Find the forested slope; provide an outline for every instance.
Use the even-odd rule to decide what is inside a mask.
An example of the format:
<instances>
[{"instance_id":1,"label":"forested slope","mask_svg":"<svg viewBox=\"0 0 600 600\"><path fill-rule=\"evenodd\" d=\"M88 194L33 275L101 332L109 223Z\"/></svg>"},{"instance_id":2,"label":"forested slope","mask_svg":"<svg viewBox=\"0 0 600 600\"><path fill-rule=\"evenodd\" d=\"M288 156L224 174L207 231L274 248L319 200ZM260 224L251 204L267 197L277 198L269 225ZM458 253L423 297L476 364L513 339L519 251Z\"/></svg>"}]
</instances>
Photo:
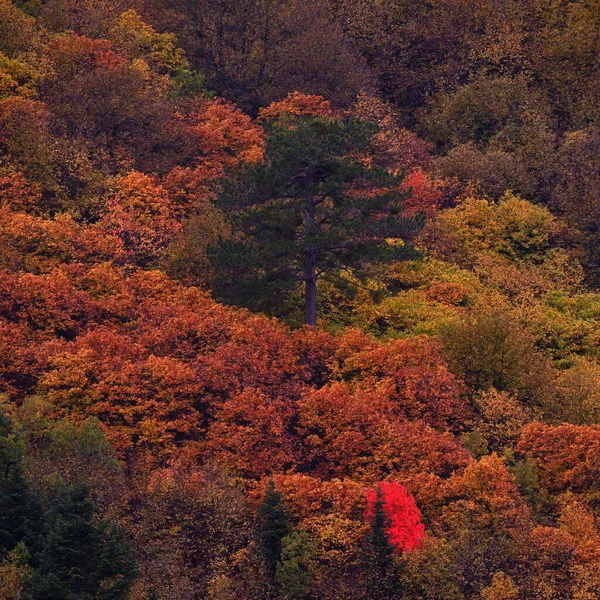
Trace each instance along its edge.
<instances>
[{"instance_id":1,"label":"forested slope","mask_svg":"<svg viewBox=\"0 0 600 600\"><path fill-rule=\"evenodd\" d=\"M146 1L0 0L0 598L43 600L291 599L588 600L600 597L600 364L598 77L600 13L595 2L292 0Z\"/></svg>"}]
</instances>

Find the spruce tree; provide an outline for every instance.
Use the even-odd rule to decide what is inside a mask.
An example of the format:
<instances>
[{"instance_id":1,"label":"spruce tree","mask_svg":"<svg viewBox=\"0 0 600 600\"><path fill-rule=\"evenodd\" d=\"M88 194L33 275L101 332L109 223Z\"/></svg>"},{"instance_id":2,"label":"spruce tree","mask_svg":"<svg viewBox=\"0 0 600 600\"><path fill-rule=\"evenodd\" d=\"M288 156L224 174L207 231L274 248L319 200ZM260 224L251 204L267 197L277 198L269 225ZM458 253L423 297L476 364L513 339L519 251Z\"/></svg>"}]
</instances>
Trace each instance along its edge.
<instances>
[{"instance_id":1,"label":"spruce tree","mask_svg":"<svg viewBox=\"0 0 600 600\"><path fill-rule=\"evenodd\" d=\"M381 487L378 487L373 513L370 523L369 532L366 539L365 562L366 586L370 597L374 600L395 600L401 598L396 555L396 550L389 537L389 520L385 511L385 501Z\"/></svg>"},{"instance_id":2,"label":"spruce tree","mask_svg":"<svg viewBox=\"0 0 600 600\"><path fill-rule=\"evenodd\" d=\"M405 194L398 191L402 178L361 159L377 130L376 125L354 119L345 120L326 116L285 115L266 123L267 142L264 162L252 165L234 182L226 186L217 203L230 216L235 238L212 249L212 258L216 265L215 293L223 300L265 311L282 303L302 283L304 287L305 324L315 325L317 317L317 281L323 276L337 282L348 269L358 276L369 266L382 261L396 261L416 256L415 250L401 241L419 228L423 219L404 219L400 215Z\"/></svg>"},{"instance_id":3,"label":"spruce tree","mask_svg":"<svg viewBox=\"0 0 600 600\"><path fill-rule=\"evenodd\" d=\"M79 484L62 488L47 512L44 533L44 547L37 558L31 584L31 595L36 600L118 600L126 598L136 573L136 565L131 548L120 532L105 522L94 522L94 506L89 499L87 487Z\"/></svg>"},{"instance_id":4,"label":"spruce tree","mask_svg":"<svg viewBox=\"0 0 600 600\"><path fill-rule=\"evenodd\" d=\"M307 532L303 530L290 532L282 541L282 548L281 557L276 569L276 582L284 599L288 600L304 600L309 597L315 577L318 559L316 549Z\"/></svg>"},{"instance_id":5,"label":"spruce tree","mask_svg":"<svg viewBox=\"0 0 600 600\"><path fill-rule=\"evenodd\" d=\"M29 485L25 478L22 467L22 445L16 437L8 420L4 415L0 414L0 559L21 543L25 543L29 550L35 549L37 535L41 528L42 518L41 509L30 490Z\"/></svg>"},{"instance_id":6,"label":"spruce tree","mask_svg":"<svg viewBox=\"0 0 600 600\"><path fill-rule=\"evenodd\" d=\"M264 498L258 509L257 530L257 540L270 577L274 579L278 562L281 557L283 540L290 532L291 523L281 495L275 488L273 480L268 483Z\"/></svg>"}]
</instances>

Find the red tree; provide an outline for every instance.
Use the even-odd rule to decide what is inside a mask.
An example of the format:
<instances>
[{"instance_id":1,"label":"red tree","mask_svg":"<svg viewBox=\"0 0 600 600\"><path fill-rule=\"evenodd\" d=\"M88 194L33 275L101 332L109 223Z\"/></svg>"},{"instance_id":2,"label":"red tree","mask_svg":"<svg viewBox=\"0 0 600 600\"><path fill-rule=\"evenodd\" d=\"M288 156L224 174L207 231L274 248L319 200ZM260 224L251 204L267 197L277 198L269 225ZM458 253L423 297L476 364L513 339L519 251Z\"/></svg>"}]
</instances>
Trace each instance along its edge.
<instances>
[{"instance_id":1,"label":"red tree","mask_svg":"<svg viewBox=\"0 0 600 600\"><path fill-rule=\"evenodd\" d=\"M401 484L394 482L382 482L378 485L383 495L384 508L389 524L387 531L389 540L399 554L403 552L418 549L422 542L425 532L424 525L420 522L421 514L417 507L414 499ZM365 519L370 522L374 516L377 493L376 489L369 489L366 493L367 506L365 512Z\"/></svg>"}]
</instances>

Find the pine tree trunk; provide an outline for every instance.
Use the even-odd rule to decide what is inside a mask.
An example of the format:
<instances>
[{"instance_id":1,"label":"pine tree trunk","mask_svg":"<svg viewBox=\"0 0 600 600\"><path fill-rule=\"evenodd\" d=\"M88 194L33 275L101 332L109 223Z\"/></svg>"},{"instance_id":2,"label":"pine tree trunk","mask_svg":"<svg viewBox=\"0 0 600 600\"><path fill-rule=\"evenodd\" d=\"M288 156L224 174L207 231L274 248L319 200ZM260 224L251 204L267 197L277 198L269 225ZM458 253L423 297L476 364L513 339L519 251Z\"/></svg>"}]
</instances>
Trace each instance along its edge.
<instances>
[{"instance_id":1,"label":"pine tree trunk","mask_svg":"<svg viewBox=\"0 0 600 600\"><path fill-rule=\"evenodd\" d=\"M316 326L317 314L316 282L317 280L316 271L317 253L311 238L314 233L315 223L315 206L313 197L309 196L307 200L307 208L304 218L305 247L304 268L305 294L305 324L309 326Z\"/></svg>"},{"instance_id":2,"label":"pine tree trunk","mask_svg":"<svg viewBox=\"0 0 600 600\"><path fill-rule=\"evenodd\" d=\"M304 277L305 283L305 324L311 326L316 326L317 315L316 278L316 254L315 250L310 248L305 251Z\"/></svg>"}]
</instances>

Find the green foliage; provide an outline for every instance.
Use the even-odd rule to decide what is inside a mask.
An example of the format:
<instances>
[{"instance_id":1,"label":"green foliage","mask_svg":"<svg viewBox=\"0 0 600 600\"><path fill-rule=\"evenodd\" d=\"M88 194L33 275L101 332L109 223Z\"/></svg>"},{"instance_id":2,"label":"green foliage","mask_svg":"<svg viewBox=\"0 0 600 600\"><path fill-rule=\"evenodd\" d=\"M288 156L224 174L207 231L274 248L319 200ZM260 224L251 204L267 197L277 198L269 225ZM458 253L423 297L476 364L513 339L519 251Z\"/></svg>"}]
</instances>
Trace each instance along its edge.
<instances>
[{"instance_id":1,"label":"green foliage","mask_svg":"<svg viewBox=\"0 0 600 600\"><path fill-rule=\"evenodd\" d=\"M431 227L431 234L425 238L431 241L434 251L463 265L472 265L484 255L488 253L494 253L513 262L526 261L533 263L543 262L555 247L561 227L556 219L548 209L531 203L507 192L497 204L486 199L468 198L456 207L441 214L438 219Z\"/></svg>"},{"instance_id":2,"label":"green foliage","mask_svg":"<svg viewBox=\"0 0 600 600\"><path fill-rule=\"evenodd\" d=\"M389 243L390 239L405 238L418 227L422 219L407 220L399 216L404 194L396 191L402 179L375 167L367 167L355 157L365 149L376 130L374 124L352 120L344 121L323 116L290 118L285 115L267 124L268 136L265 161L248 168L238 181L220 196L218 204L229 212L237 241L224 244L214 250L213 256L221 272L215 288L218 297L267 310L301 282L305 284L306 318L308 324L315 324L316 281L323 274L336 273L343 269L365 270L373 262L399 260L414 256L414 252L403 243Z\"/></svg>"},{"instance_id":3,"label":"green foliage","mask_svg":"<svg viewBox=\"0 0 600 600\"><path fill-rule=\"evenodd\" d=\"M24 588L28 586L31 574L31 569L29 565L30 554L23 542L19 542L15 548L11 551L5 559L0 562L0 597L7 600L21 597Z\"/></svg>"},{"instance_id":4,"label":"green foliage","mask_svg":"<svg viewBox=\"0 0 600 600\"><path fill-rule=\"evenodd\" d=\"M8 394L0 422L0 598L35 600L179 599L240 600L374 600L381 599L508 600L533 597L587 600L600 596L599 485L600 455L600 227L600 5L597 0L180 0L0 0L0 390ZM365 490L379 481L404 481L425 518L428 536L400 556L390 542L380 489L369 523L364 523ZM276 321L218 305L207 294L285 319L294 331ZM420 236L412 247L424 210L431 220ZM316 322L316 305L325 330L300 327ZM247 477L230 478L225 467Z\"/></svg>"},{"instance_id":5,"label":"green foliage","mask_svg":"<svg viewBox=\"0 0 600 600\"><path fill-rule=\"evenodd\" d=\"M20 590L25 586L28 596L34 600L109 599L126 599L137 570L132 550L120 531L107 522L95 520L94 507L88 496L87 486L69 486L57 481L56 494L37 498L23 471L23 451L29 447L13 431L5 415L0 415L0 542L0 553L5 559L0 568L2 584ZM106 441L94 425L90 423L79 437L88 460L88 469L93 466L92 458L98 446L106 445ZM56 431L56 442L62 449L60 456L64 458L74 431L60 424Z\"/></svg>"},{"instance_id":6,"label":"green foliage","mask_svg":"<svg viewBox=\"0 0 600 600\"><path fill-rule=\"evenodd\" d=\"M546 394L549 390L549 366L546 359L537 351L533 338L514 317L510 312L500 309L487 308L474 311L458 326L447 327L441 335L453 368L473 389L486 390L491 387L497 390L515 393L520 399L539 403L548 400Z\"/></svg>"},{"instance_id":7,"label":"green foliage","mask_svg":"<svg viewBox=\"0 0 600 600\"><path fill-rule=\"evenodd\" d=\"M430 114L423 118L421 124L429 132L429 138L434 140L439 145L447 147L461 144L472 143L484 146L496 144L506 138L514 142L519 139L520 130L527 121L531 120L537 98L528 90L527 81L521 77L513 78L509 77L489 78L483 77L463 86L453 94L438 96L430 110ZM543 111L543 103L538 100L539 111Z\"/></svg>"},{"instance_id":8,"label":"green foliage","mask_svg":"<svg viewBox=\"0 0 600 600\"><path fill-rule=\"evenodd\" d=\"M0 100L13 95L25 97L34 97L36 94L36 86L39 79L40 75L35 68L26 62L9 58L0 51Z\"/></svg>"},{"instance_id":9,"label":"green foliage","mask_svg":"<svg viewBox=\"0 0 600 600\"><path fill-rule=\"evenodd\" d=\"M30 490L22 468L22 458L23 446L13 432L10 423L4 415L0 413L0 555L4 556L15 548L19 543L25 541L34 548L36 541L35 536L39 531L41 516L41 509Z\"/></svg>"},{"instance_id":10,"label":"green foliage","mask_svg":"<svg viewBox=\"0 0 600 600\"><path fill-rule=\"evenodd\" d=\"M477 430L464 434L461 440L463 444L469 451L476 460L486 455L489 454L489 447L485 438L481 432Z\"/></svg>"},{"instance_id":11,"label":"green foliage","mask_svg":"<svg viewBox=\"0 0 600 600\"><path fill-rule=\"evenodd\" d=\"M296 530L283 538L280 561L277 565L275 580L282 598L286 600L304 600L309 598L318 562L318 558L315 546L308 533L303 530Z\"/></svg>"},{"instance_id":12,"label":"green foliage","mask_svg":"<svg viewBox=\"0 0 600 600\"><path fill-rule=\"evenodd\" d=\"M508 570L513 565L511 556L515 551L512 539L507 531L490 524L482 524L467 522L466 526L458 531L454 536L451 544L452 560L451 572L465 598L478 596L491 581L491 575L497 571Z\"/></svg>"},{"instance_id":13,"label":"green foliage","mask_svg":"<svg viewBox=\"0 0 600 600\"><path fill-rule=\"evenodd\" d=\"M389 528L389 518L386 513L383 492L379 485L376 491L376 497L373 509L373 513L369 525L369 530L365 540L365 552L364 557L366 584L370 599L378 600L389 600L402 598L396 553L396 549L390 540L388 532Z\"/></svg>"},{"instance_id":14,"label":"green foliage","mask_svg":"<svg viewBox=\"0 0 600 600\"><path fill-rule=\"evenodd\" d=\"M201 94L207 97L213 96L205 87L205 77L200 73L193 69L187 60L184 60L171 76L176 86L176 96L193 96Z\"/></svg>"},{"instance_id":15,"label":"green foliage","mask_svg":"<svg viewBox=\"0 0 600 600\"><path fill-rule=\"evenodd\" d=\"M446 600L464 600L465 596L460 588L460 582L452 571L455 556L449 542L444 538L433 544L427 545L421 552L409 556L406 565L406 573L403 579L403 584L407 598L438 598Z\"/></svg>"},{"instance_id":16,"label":"green foliage","mask_svg":"<svg viewBox=\"0 0 600 600\"><path fill-rule=\"evenodd\" d=\"M270 480L263 499L258 509L256 535L261 553L271 577L275 577L278 564L282 557L283 540L290 534L291 521L280 492L276 490L274 482Z\"/></svg>"},{"instance_id":17,"label":"green foliage","mask_svg":"<svg viewBox=\"0 0 600 600\"><path fill-rule=\"evenodd\" d=\"M137 12L132 9L121 14L114 22L109 32L109 38L117 50L133 59L144 59L160 73L175 73L185 65L183 49L176 47L176 35L156 32L153 27L145 23Z\"/></svg>"},{"instance_id":18,"label":"green foliage","mask_svg":"<svg viewBox=\"0 0 600 600\"><path fill-rule=\"evenodd\" d=\"M425 294L417 290L409 290L385 298L379 302L358 301L352 313L352 324L376 335L436 335L442 329L457 319L456 309L446 304L429 299Z\"/></svg>"},{"instance_id":19,"label":"green foliage","mask_svg":"<svg viewBox=\"0 0 600 600\"><path fill-rule=\"evenodd\" d=\"M549 512L549 502L547 494L543 489L539 481L537 465L533 462L527 459L516 461L513 456L509 455L509 464L515 476L515 480L521 492L526 495L530 502L532 507L539 517L543 518L545 513Z\"/></svg>"},{"instance_id":20,"label":"green foliage","mask_svg":"<svg viewBox=\"0 0 600 600\"><path fill-rule=\"evenodd\" d=\"M105 522L94 523L93 506L88 497L88 489L84 486L64 486L53 500L46 516L43 548L36 558L37 567L33 573L30 586L31 594L34 599L60 600L95 599L117 600L126 598L137 571L136 564L129 545L124 539L123 534Z\"/></svg>"},{"instance_id":21,"label":"green foliage","mask_svg":"<svg viewBox=\"0 0 600 600\"><path fill-rule=\"evenodd\" d=\"M568 294L564 292L554 291L545 295L539 304L531 305L526 312L527 323L536 339L538 347L560 364L567 366L572 362L574 356L581 355L598 358L598 337L600 333L596 326L596 316L600 307L596 294Z\"/></svg>"}]
</instances>

